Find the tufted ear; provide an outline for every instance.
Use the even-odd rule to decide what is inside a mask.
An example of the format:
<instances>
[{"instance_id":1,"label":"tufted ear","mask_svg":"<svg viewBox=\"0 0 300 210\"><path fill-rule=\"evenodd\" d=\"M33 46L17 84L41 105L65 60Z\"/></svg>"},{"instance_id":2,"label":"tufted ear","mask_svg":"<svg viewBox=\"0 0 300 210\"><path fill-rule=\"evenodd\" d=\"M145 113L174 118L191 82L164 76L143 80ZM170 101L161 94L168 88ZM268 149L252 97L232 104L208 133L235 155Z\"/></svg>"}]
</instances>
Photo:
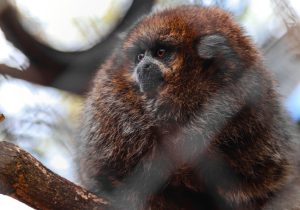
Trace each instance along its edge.
<instances>
[{"instance_id":1,"label":"tufted ear","mask_svg":"<svg viewBox=\"0 0 300 210\"><path fill-rule=\"evenodd\" d=\"M233 52L228 43L225 37L219 34L213 34L211 35L207 35L201 38L198 43L197 48L197 49L199 56L205 59L211 59L215 57L221 56L226 57L231 56Z\"/></svg>"}]
</instances>

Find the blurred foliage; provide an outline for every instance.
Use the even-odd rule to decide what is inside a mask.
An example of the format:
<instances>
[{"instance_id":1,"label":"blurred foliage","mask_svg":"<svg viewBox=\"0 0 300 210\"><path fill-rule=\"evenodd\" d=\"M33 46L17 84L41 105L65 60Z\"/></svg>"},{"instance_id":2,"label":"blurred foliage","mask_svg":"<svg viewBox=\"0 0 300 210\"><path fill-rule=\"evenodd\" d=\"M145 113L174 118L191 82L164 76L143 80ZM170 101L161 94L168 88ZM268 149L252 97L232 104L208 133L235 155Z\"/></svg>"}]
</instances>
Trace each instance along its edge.
<instances>
[{"instance_id":1,"label":"blurred foliage","mask_svg":"<svg viewBox=\"0 0 300 210\"><path fill-rule=\"evenodd\" d=\"M119 21L123 18L132 2L132 0L90 0L88 4L83 0L74 1L68 0L55 1L47 0L41 1L29 0L25 1L21 0L12 0L19 13L21 22L26 30L36 37L40 41L60 51L82 51L90 48L107 36L115 27Z\"/></svg>"},{"instance_id":2,"label":"blurred foliage","mask_svg":"<svg viewBox=\"0 0 300 210\"><path fill-rule=\"evenodd\" d=\"M71 180L74 180L74 176L72 164L72 158L74 155L74 149L76 146L78 122L81 106L83 101L81 97L62 91L51 88L35 85L24 81L11 78L5 79L0 77L0 98L6 98L0 102L0 112L6 114L6 119L0 125L0 139L4 139L12 141L20 146L32 154L41 161L48 167L59 174Z\"/></svg>"}]
</instances>

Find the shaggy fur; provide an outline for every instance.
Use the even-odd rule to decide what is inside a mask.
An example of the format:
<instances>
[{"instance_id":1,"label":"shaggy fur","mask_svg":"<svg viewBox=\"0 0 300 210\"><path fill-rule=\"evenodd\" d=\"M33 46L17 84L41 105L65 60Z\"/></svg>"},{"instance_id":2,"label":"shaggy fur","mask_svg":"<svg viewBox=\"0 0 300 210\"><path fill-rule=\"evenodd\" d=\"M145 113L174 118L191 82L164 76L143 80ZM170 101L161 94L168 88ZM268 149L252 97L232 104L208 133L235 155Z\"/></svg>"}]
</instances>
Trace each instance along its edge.
<instances>
[{"instance_id":1,"label":"shaggy fur","mask_svg":"<svg viewBox=\"0 0 300 210\"><path fill-rule=\"evenodd\" d=\"M184 209L188 210L199 209L234 209L238 210L281 209L280 205L289 209L299 209L297 202L282 202L280 197L286 192L299 195L299 190L294 186L296 169L292 140L286 128L286 120L281 110L271 77L264 67L261 59L256 49L230 15L218 8L204 8L196 6L182 6L152 14L138 22L128 33L121 46L99 70L93 81L92 87L87 98L83 115L80 152L78 159L80 177L83 185L93 192L111 199L113 209ZM141 53L163 47L169 55L165 60L148 56L162 74L163 81L151 84L156 90L148 92L142 89L136 75L137 67L136 56Z\"/></svg>"}]
</instances>

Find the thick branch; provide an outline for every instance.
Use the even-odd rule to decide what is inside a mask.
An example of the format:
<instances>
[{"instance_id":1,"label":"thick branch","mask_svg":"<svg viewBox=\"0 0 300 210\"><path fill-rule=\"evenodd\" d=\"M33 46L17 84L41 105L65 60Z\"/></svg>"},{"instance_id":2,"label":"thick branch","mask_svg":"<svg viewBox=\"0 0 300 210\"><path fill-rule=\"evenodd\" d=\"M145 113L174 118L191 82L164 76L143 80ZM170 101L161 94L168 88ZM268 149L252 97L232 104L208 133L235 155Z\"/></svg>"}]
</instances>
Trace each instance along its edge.
<instances>
[{"instance_id":1,"label":"thick branch","mask_svg":"<svg viewBox=\"0 0 300 210\"><path fill-rule=\"evenodd\" d=\"M19 147L4 141L0 143L0 193L8 195L27 204L33 208L46 210L47 209L66 209L73 210L78 209L82 210L99 209L107 209L109 205L106 199L98 197L82 188L65 179L50 171L32 156L28 153L20 149Z\"/></svg>"}]
</instances>

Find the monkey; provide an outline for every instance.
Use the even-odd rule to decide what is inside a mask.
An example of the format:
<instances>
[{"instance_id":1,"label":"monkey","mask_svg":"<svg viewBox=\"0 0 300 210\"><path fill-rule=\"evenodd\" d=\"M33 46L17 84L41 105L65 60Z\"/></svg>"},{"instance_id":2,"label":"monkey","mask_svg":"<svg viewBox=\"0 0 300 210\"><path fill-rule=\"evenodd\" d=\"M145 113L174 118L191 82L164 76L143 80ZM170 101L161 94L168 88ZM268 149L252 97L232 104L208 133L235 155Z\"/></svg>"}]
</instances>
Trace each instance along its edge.
<instances>
[{"instance_id":1,"label":"monkey","mask_svg":"<svg viewBox=\"0 0 300 210\"><path fill-rule=\"evenodd\" d=\"M266 68L259 52L248 36L234 19L232 15L217 7L190 6L176 7L154 12L138 21L126 34L120 45L106 62L100 67L94 78L84 106L80 134L81 140L78 157L78 172L82 185L95 194L103 196L111 200L111 209L189 209L251 210L272 209L300 209L299 199L300 191L297 187L299 166L296 156L298 145L290 131L287 117L282 108L272 75ZM290 196L295 198L294 202L288 201Z\"/></svg>"}]
</instances>

